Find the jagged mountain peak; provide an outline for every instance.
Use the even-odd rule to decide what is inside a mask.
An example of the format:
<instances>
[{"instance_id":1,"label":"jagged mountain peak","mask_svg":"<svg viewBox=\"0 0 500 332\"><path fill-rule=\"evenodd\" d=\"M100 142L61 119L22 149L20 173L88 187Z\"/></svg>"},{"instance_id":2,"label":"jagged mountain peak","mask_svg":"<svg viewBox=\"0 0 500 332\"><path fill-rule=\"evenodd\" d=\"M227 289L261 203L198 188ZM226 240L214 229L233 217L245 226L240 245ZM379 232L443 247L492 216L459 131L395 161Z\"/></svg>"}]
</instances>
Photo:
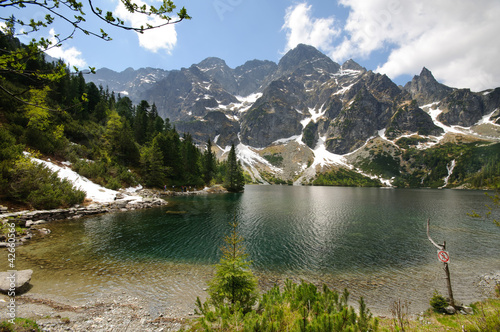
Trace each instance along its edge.
<instances>
[{"instance_id":1,"label":"jagged mountain peak","mask_svg":"<svg viewBox=\"0 0 500 332\"><path fill-rule=\"evenodd\" d=\"M225 67L229 68L224 60L220 58L216 57L209 57L199 62L196 66L202 70L206 70L213 69L219 67Z\"/></svg>"},{"instance_id":2,"label":"jagged mountain peak","mask_svg":"<svg viewBox=\"0 0 500 332\"><path fill-rule=\"evenodd\" d=\"M336 63L327 56L312 46L303 44L299 44L293 49L287 52L281 59L278 64L278 68L277 72L281 75L287 73L291 73L296 69L306 64L316 63L319 64L320 62L322 67L332 73L336 72L340 69L340 65Z\"/></svg>"},{"instance_id":3,"label":"jagged mountain peak","mask_svg":"<svg viewBox=\"0 0 500 332\"><path fill-rule=\"evenodd\" d=\"M403 89L411 94L412 98L416 99L419 105L423 105L442 100L451 93L453 89L442 84L437 81L434 77L430 70L425 67L424 66L420 74L421 75L415 75L412 80L405 85Z\"/></svg>"},{"instance_id":4,"label":"jagged mountain peak","mask_svg":"<svg viewBox=\"0 0 500 332\"><path fill-rule=\"evenodd\" d=\"M351 70L362 71L366 71L366 68L363 67L351 59L349 59L342 64L341 69L344 70Z\"/></svg>"}]
</instances>

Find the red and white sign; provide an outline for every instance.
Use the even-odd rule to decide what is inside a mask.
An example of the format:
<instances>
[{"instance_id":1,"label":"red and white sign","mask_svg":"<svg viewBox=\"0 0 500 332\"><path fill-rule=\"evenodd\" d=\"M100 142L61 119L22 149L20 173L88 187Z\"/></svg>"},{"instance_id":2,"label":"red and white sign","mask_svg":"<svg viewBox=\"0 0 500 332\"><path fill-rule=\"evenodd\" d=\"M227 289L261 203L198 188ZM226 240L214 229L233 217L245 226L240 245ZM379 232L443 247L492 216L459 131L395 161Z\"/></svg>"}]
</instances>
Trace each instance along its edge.
<instances>
[{"instance_id":1,"label":"red and white sign","mask_svg":"<svg viewBox=\"0 0 500 332\"><path fill-rule=\"evenodd\" d=\"M441 262L446 263L450 262L449 261L449 256L448 252L444 251L445 250L441 250L439 251L438 252L438 258Z\"/></svg>"}]
</instances>

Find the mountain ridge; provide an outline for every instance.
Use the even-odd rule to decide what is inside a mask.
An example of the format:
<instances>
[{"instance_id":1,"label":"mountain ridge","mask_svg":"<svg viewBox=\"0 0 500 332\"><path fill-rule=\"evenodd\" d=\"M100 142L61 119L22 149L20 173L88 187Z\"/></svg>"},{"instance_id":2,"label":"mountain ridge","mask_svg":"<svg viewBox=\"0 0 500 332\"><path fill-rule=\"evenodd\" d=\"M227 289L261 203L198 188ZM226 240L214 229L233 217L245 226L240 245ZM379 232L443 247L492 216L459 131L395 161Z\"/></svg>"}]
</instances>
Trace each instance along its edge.
<instances>
[{"instance_id":1,"label":"mountain ridge","mask_svg":"<svg viewBox=\"0 0 500 332\"><path fill-rule=\"evenodd\" d=\"M237 144L240 158L247 170L255 180L263 182L262 173L288 181L308 183L317 172L324 172L334 166L357 168L348 159L376 139L395 146L403 138L421 142L413 146L430 147L456 136L470 137L467 139L498 142L499 133L500 88L478 92L448 87L438 82L426 67L403 87L397 85L387 76L364 68L351 59L340 65L313 47L301 44L285 54L277 64L270 61L252 60L232 70L222 59L210 57L190 67L168 72L166 76L152 75L152 80L135 95L156 105L161 116L170 119L180 132L189 132L195 141L203 144L209 139L215 142L222 154L230 144ZM287 161L278 165L270 163L271 155ZM393 154L402 168L405 161ZM392 154L403 153L405 149L391 150ZM297 153L305 147L310 153ZM311 175L305 180L304 174Z\"/></svg>"}]
</instances>

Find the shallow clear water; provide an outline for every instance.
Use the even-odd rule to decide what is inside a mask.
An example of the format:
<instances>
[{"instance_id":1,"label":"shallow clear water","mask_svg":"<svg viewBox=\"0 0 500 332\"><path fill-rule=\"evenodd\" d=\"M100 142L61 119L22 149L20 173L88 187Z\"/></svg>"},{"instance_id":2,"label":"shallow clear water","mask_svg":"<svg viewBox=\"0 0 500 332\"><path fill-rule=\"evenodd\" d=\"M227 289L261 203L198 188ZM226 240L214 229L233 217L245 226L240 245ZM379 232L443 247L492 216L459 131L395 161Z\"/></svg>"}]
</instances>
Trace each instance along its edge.
<instances>
[{"instance_id":1,"label":"shallow clear water","mask_svg":"<svg viewBox=\"0 0 500 332\"><path fill-rule=\"evenodd\" d=\"M500 230L489 221L479 221L466 216L467 212L482 209L487 200L483 192L450 190L408 190L367 188L263 186L247 186L244 194L220 194L171 198L166 208L110 214L85 219L56 222L47 225L53 234L17 249L17 269L30 268L34 270L32 292L62 296L78 301L93 296L125 293L148 298L153 312L174 305L190 311L197 295L203 296L206 283L212 276L212 265L218 261L223 237L230 229L229 222L236 220L239 224L239 232L245 239L247 251L263 288L288 278L327 284L340 290L347 287L354 299L364 296L368 305L376 313L387 313L392 301L399 298L413 301L409 308L414 312L425 310L434 288L446 295L443 266L437 259L436 250L427 239L425 225L427 218L431 219L431 235L436 242L446 241L451 260L450 268L455 297L459 302L467 303L484 297L482 290L476 286L480 275L500 271ZM0 263L0 268L6 269L6 261Z\"/></svg>"}]
</instances>

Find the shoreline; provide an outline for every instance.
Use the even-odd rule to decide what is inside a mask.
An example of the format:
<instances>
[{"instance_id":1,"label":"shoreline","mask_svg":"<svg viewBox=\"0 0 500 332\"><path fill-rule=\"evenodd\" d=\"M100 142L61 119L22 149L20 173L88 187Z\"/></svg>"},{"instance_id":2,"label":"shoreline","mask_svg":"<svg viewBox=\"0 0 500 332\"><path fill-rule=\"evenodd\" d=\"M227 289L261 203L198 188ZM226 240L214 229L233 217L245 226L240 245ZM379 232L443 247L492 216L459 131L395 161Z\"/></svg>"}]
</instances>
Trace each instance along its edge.
<instances>
[{"instance_id":1,"label":"shoreline","mask_svg":"<svg viewBox=\"0 0 500 332\"><path fill-rule=\"evenodd\" d=\"M191 320L199 317L194 314L194 302L187 307L183 307L175 304L165 306L161 311L156 310L151 305L147 298L135 296L124 291L117 291L88 296L80 301L72 300L64 296L36 293L28 293L16 297L16 317L28 318L36 321L41 330L49 332L72 331L94 331L98 332L111 331L176 331L188 327ZM500 270L496 273L482 276L478 285L489 291L495 283L500 283ZM422 321L427 320L423 312L410 314L409 319L415 321ZM261 293L268 287L267 283L272 281L259 278ZM383 319L392 317L374 312L368 307L375 316ZM6 295L0 295L0 303L7 303L9 299ZM6 310L1 310L0 315L0 320L6 320ZM204 302L206 294L200 294L200 298ZM490 298L494 297L492 292Z\"/></svg>"},{"instance_id":2,"label":"shoreline","mask_svg":"<svg viewBox=\"0 0 500 332\"><path fill-rule=\"evenodd\" d=\"M173 305L166 308L164 312L157 315L150 310L150 304L147 299L135 297L125 292L118 294L103 294L99 296L91 295L85 298L85 304L78 303L63 296L55 296L50 294L34 293L29 291L16 296L16 317L34 319L43 331L108 331L112 330L125 331L157 331L161 327L162 331L178 331L188 319L193 316L194 302L190 305L189 309ZM96 202L92 201L87 204L77 205L70 208L47 210L25 210L13 212L8 212L5 207L0 210L0 220L4 226L8 223L13 223L22 229L20 233L16 231L15 246L27 244L32 238L49 234L51 231L43 226L53 221L70 220L95 215L146 209L164 206L168 205L166 197L227 193L223 187L217 185L210 188L180 192L142 189L132 193L124 190L119 192L113 202ZM8 248L7 237L0 235L0 248ZM0 294L0 303L9 303L10 297L5 294ZM0 315L0 321L7 320L6 310L1 310Z\"/></svg>"},{"instance_id":3,"label":"shoreline","mask_svg":"<svg viewBox=\"0 0 500 332\"><path fill-rule=\"evenodd\" d=\"M22 234L16 233L15 241L16 245L22 245L35 236L37 231L44 235L51 231L43 227L36 227L53 221L60 220L78 219L87 216L117 212L124 212L164 206L169 203L162 197L183 196L219 193L228 193L223 187L217 185L210 188L182 192L145 189L141 189L136 192L134 196L124 190L117 194L114 201L108 202L96 202L92 201L87 205L79 204L69 208L46 210L25 210L13 212L8 212L4 208L0 214L0 222L4 225L7 223L12 223L24 230ZM0 248L6 248L8 243L6 235L0 234Z\"/></svg>"}]
</instances>

